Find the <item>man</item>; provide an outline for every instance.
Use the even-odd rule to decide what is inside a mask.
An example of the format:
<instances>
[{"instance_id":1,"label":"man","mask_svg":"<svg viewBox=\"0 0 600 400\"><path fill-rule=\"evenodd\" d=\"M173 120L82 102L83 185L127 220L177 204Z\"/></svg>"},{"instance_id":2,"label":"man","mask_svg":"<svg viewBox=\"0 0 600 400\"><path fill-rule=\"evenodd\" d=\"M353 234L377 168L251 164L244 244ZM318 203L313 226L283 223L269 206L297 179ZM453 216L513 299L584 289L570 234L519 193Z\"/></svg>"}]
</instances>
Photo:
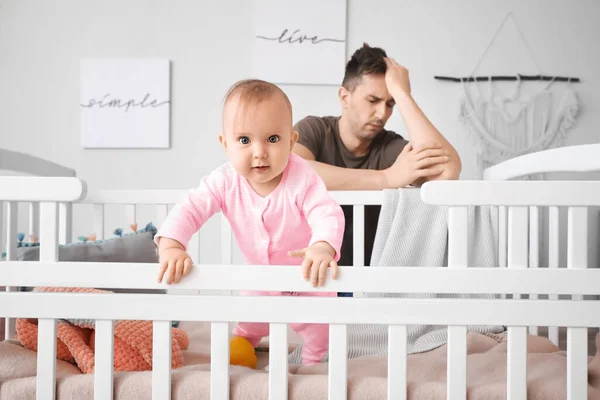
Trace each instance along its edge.
<instances>
[{"instance_id":1,"label":"man","mask_svg":"<svg viewBox=\"0 0 600 400\"><path fill-rule=\"evenodd\" d=\"M388 57L385 50L365 45L356 51L346 66L344 79L338 94L342 109L341 116L316 117L310 115L294 125L300 136L293 151L309 161L324 180L328 190L376 190L399 188L411 185L419 186L428 180L441 179L458 179L461 169L460 158L455 150L426 117L412 98L408 73L406 69ZM380 206L366 206L365 211L365 264L369 266L380 210ZM352 265L352 207L343 207L346 219L346 229L339 265ZM384 128L394 108L398 109L404 120L410 142L397 134Z\"/></svg>"}]
</instances>

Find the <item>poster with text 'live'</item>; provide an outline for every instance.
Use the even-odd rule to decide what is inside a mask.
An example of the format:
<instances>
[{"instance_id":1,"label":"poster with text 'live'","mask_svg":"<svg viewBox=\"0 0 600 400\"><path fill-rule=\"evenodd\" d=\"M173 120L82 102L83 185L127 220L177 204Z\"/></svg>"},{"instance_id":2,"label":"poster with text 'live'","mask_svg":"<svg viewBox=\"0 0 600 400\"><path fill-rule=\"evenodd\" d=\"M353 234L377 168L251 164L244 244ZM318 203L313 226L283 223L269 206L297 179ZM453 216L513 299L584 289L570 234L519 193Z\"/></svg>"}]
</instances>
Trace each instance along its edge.
<instances>
[{"instance_id":1,"label":"poster with text 'live'","mask_svg":"<svg viewBox=\"0 0 600 400\"><path fill-rule=\"evenodd\" d=\"M253 0L253 42L252 69L253 77L279 84L341 85L345 65L346 35L346 0L304 0L300 2L288 0Z\"/></svg>"}]
</instances>

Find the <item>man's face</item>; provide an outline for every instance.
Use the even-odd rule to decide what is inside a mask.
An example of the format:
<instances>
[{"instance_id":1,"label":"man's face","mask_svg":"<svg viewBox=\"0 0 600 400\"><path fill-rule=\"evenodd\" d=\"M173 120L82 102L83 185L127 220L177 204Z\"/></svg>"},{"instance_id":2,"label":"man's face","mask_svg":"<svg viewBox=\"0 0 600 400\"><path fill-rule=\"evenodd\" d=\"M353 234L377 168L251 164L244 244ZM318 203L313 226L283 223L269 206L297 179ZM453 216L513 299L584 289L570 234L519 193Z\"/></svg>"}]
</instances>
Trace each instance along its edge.
<instances>
[{"instance_id":1,"label":"man's face","mask_svg":"<svg viewBox=\"0 0 600 400\"><path fill-rule=\"evenodd\" d=\"M371 74L362 76L357 83L352 93L343 87L340 92L340 99L343 109L343 114L351 124L352 130L359 138L367 140L372 140L385 125L392 113L395 102L387 89L385 82L385 77L383 74L373 75Z\"/></svg>"}]
</instances>

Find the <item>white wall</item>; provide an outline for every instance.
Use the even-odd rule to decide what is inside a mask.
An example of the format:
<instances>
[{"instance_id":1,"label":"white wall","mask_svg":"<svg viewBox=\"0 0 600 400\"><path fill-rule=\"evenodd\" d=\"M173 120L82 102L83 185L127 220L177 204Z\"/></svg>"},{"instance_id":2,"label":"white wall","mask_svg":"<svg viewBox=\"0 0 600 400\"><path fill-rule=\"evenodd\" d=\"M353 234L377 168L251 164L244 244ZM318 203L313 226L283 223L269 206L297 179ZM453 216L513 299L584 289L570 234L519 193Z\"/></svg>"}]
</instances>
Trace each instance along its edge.
<instances>
[{"instance_id":1,"label":"white wall","mask_svg":"<svg viewBox=\"0 0 600 400\"><path fill-rule=\"evenodd\" d=\"M40 0L3 0L0 4L0 147L31 153L76 169L79 176L95 189L187 188L196 184L201 176L226 160L216 139L220 129L220 102L227 88L235 81L249 76L251 51L251 1L215 1L176 0L172 1L113 0L97 1L63 0L51 2ZM593 0L510 0L506 1L480 0L444 1L348 0L347 57L364 42L385 48L390 56L409 68L414 97L431 120L459 151L464 163L463 179L479 179L473 143L458 119L461 85L433 80L434 75L463 76L469 74L507 13L512 11L543 73L576 76L584 82L575 85L582 103L582 112L566 144L600 142L600 47L597 42L600 37L600 2ZM158 57L172 60L172 148L167 150L82 150L79 139L79 61L86 57ZM536 69L509 22L477 72L483 74L533 73ZM282 86L293 102L295 121L309 114L323 115L339 113L336 86ZM404 135L404 126L396 111L387 127ZM565 86L557 83L554 89L560 92ZM509 92L512 83L500 88Z\"/></svg>"}]
</instances>

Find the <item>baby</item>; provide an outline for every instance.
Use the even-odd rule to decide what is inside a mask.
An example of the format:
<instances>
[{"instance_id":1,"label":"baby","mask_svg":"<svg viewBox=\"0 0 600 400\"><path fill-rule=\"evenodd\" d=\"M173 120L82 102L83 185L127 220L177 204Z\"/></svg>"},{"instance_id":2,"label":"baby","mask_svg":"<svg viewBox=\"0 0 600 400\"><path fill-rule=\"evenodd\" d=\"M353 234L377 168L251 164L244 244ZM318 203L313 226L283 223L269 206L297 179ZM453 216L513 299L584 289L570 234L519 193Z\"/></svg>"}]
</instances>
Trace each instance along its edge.
<instances>
[{"instance_id":1,"label":"baby","mask_svg":"<svg viewBox=\"0 0 600 400\"><path fill-rule=\"evenodd\" d=\"M342 209L329 195L322 180L308 163L291 151L299 135L293 129L291 103L283 91L275 85L261 80L245 80L235 84L226 95L223 110L223 131L219 139L230 161L203 178L198 188L191 190L183 201L174 208L156 235L160 260L159 283L164 279L169 284L178 282L192 269L192 260L186 252L186 247L191 237L213 214L222 211L230 223L238 244L248 264L299 265L302 257L301 270L303 277L315 286L324 284L327 268L332 267L332 278L336 279L345 222ZM308 365L319 363L327 353L329 340L328 325L297 323L291 327L303 337L303 364ZM261 339L269 334L269 323L237 323L232 341L245 338L254 349ZM299 293L279 292L246 292L241 295L291 296L290 295L336 297L336 293L322 292ZM231 363L239 358L235 353L240 346L231 346Z\"/></svg>"}]
</instances>

